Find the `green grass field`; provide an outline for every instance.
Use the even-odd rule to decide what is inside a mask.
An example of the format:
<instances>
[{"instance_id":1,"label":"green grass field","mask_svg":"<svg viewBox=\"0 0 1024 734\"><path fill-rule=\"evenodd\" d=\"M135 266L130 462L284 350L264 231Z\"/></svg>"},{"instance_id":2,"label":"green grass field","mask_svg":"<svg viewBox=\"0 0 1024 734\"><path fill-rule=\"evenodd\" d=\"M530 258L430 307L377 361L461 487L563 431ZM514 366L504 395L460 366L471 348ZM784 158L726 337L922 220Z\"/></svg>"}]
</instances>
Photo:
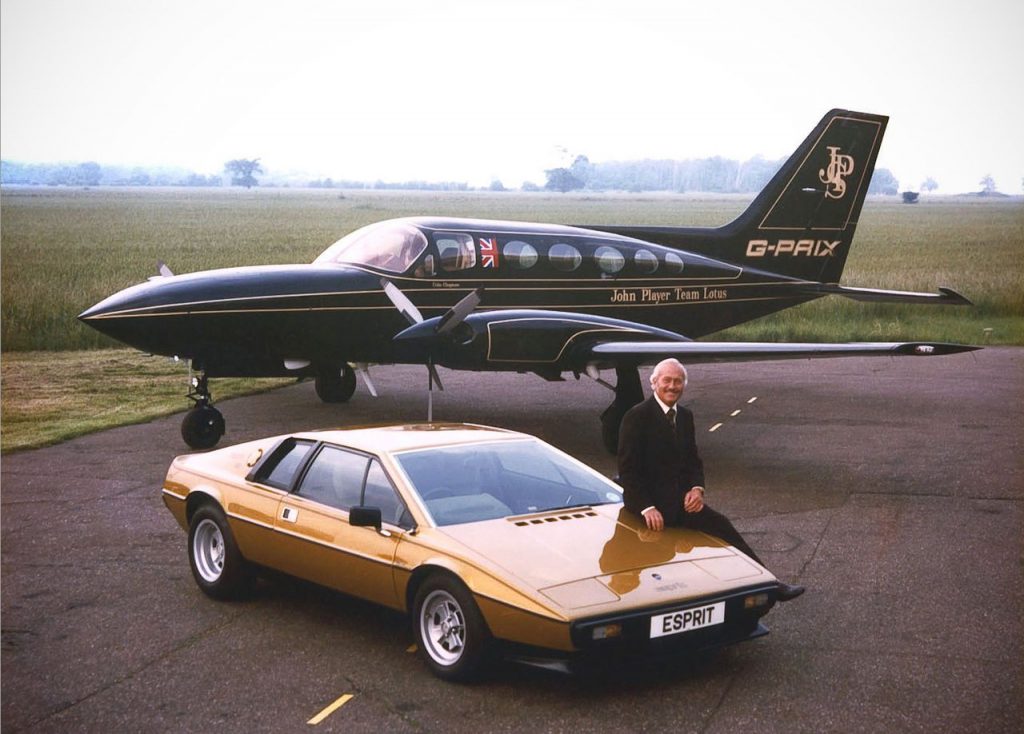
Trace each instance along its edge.
<instances>
[{"instance_id":1,"label":"green grass field","mask_svg":"<svg viewBox=\"0 0 1024 734\"><path fill-rule=\"evenodd\" d=\"M39 370L50 362L58 362L66 369L53 378L66 399L70 383L82 394L129 396L117 385L133 378L127 370L111 370L101 356L84 351L118 345L77 321L76 314L110 294L156 273L156 261L163 260L177 273L241 265L308 262L339 237L360 226L391 217L428 214L580 224L611 223L716 226L729 221L746 207L747 198L657 194L646 195L398 192L313 190L4 188L0 193L0 257L2 261L3 450L35 445L149 415L125 404L98 422L90 420L56 432L32 430L33 439L19 440L36 414L47 424L74 410L46 411L23 402L49 389ZM932 292L940 285L953 287L976 304L966 308L867 304L831 297L719 333L715 338L772 341L929 340L987 344L1024 344L1024 205L1020 199L931 198L911 207L890 199L868 199L842 280L847 285ZM186 407L181 386L181 400L161 405L160 412ZM80 382L69 375L98 371L95 380ZM239 383L229 390L253 390L253 383ZM214 395L226 395L218 380ZM167 380L184 379L172 371ZM62 351L50 359L45 352ZM146 403L146 388L138 396Z\"/></svg>"}]
</instances>

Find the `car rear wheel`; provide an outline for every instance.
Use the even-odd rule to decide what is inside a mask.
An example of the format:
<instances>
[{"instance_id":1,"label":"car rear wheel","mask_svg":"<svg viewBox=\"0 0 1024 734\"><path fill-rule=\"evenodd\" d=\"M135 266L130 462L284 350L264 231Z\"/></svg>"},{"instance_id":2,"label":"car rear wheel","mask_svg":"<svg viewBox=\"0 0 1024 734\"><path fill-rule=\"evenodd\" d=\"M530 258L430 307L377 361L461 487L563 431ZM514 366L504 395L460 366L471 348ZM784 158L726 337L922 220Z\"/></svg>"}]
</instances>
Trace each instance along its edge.
<instances>
[{"instance_id":1,"label":"car rear wheel","mask_svg":"<svg viewBox=\"0 0 1024 734\"><path fill-rule=\"evenodd\" d=\"M190 564L195 581L202 591L212 598L221 599L238 598L247 588L251 577L248 566L242 557L225 518L220 509L211 505L204 505L195 512L191 520L188 547Z\"/></svg>"},{"instance_id":2,"label":"car rear wheel","mask_svg":"<svg viewBox=\"0 0 1024 734\"><path fill-rule=\"evenodd\" d=\"M429 577L417 591L414 606L414 621L418 650L427 664L436 675L447 680L466 680L478 671L486 659L490 644L490 636L485 623L471 594L462 583L451 577L439 574Z\"/></svg>"}]
</instances>

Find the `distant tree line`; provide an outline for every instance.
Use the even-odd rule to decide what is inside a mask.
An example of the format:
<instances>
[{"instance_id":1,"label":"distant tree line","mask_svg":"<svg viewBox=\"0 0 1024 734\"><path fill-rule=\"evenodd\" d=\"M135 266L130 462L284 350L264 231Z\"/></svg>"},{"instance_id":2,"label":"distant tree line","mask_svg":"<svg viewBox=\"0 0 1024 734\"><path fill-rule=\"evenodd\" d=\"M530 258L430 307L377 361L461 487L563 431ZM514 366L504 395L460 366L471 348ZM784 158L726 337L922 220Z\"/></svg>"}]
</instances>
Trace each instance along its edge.
<instances>
[{"instance_id":1,"label":"distant tree line","mask_svg":"<svg viewBox=\"0 0 1024 734\"><path fill-rule=\"evenodd\" d=\"M769 161L757 156L743 162L719 157L685 160L652 159L592 163L585 155L578 155L570 166L545 171L546 183L542 186L526 180L520 187L524 192L546 190L564 192L577 190L645 192L649 191L735 193L753 193L761 190L786 160ZM261 185L256 175L265 174L257 158L226 161L223 174L205 175L182 169L102 166L95 162L60 164L29 164L0 160L0 183L7 185L90 186L173 186L218 187L229 185L250 187ZM284 181L270 177L270 185L303 186L311 188L445 191L467 191L472 189L466 182L413 180L409 181L365 181L326 178L309 181L291 179ZM897 195L899 187L898 181L888 169L878 168L874 173L868 193ZM499 192L508 190L500 181L494 179L486 189Z\"/></svg>"},{"instance_id":2,"label":"distant tree line","mask_svg":"<svg viewBox=\"0 0 1024 734\"><path fill-rule=\"evenodd\" d=\"M379 180L372 182L343 179L328 178L311 181L307 184L307 188L334 189L364 189L387 190L457 191L468 191L472 189L467 182L446 181L434 182L419 180L400 182L390 182Z\"/></svg>"},{"instance_id":3,"label":"distant tree line","mask_svg":"<svg viewBox=\"0 0 1024 734\"><path fill-rule=\"evenodd\" d=\"M580 155L567 167L545 170L547 190L565 192L575 190L614 190L634 192L650 191L736 193L752 193L761 191L787 159L769 161L759 156L743 161L716 157L684 160L653 159L591 163L586 156ZM899 183L888 169L878 168L874 172L868 193L896 195Z\"/></svg>"},{"instance_id":4,"label":"distant tree line","mask_svg":"<svg viewBox=\"0 0 1024 734\"><path fill-rule=\"evenodd\" d=\"M223 178L219 175L203 175L183 169L154 169L138 167L102 166L95 162L71 164L28 164L5 160L0 162L0 183L7 185L96 186L223 186Z\"/></svg>"}]
</instances>

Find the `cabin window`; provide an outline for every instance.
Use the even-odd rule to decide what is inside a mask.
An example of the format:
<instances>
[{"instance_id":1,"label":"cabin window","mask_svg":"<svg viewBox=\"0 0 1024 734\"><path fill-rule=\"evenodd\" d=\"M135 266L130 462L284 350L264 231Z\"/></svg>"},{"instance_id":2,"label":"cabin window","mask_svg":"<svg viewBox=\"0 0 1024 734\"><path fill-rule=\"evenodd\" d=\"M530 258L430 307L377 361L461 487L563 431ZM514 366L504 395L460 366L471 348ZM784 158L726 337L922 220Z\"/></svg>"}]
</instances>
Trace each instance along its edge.
<instances>
[{"instance_id":1,"label":"cabin window","mask_svg":"<svg viewBox=\"0 0 1024 734\"><path fill-rule=\"evenodd\" d=\"M536 249L531 245L525 242L512 240L503 247L503 256L506 262L516 269L525 270L534 266L538 260L538 254Z\"/></svg>"},{"instance_id":2,"label":"cabin window","mask_svg":"<svg viewBox=\"0 0 1024 734\"><path fill-rule=\"evenodd\" d=\"M580 265L582 261L582 257L579 251L575 247L562 243L551 246L548 253L548 258L552 266L556 269L565 272L570 272L576 270Z\"/></svg>"},{"instance_id":3,"label":"cabin window","mask_svg":"<svg viewBox=\"0 0 1024 734\"><path fill-rule=\"evenodd\" d=\"M684 268L684 263L681 257L674 253L665 253L665 265L666 271L670 274L679 274L683 272Z\"/></svg>"},{"instance_id":4,"label":"cabin window","mask_svg":"<svg viewBox=\"0 0 1024 734\"><path fill-rule=\"evenodd\" d=\"M340 240L322 253L313 263L323 263L360 264L395 273L405 272L416 261L426 248L427 240L425 236L419 229L408 224L396 221L385 221L356 230Z\"/></svg>"},{"instance_id":5,"label":"cabin window","mask_svg":"<svg viewBox=\"0 0 1024 734\"><path fill-rule=\"evenodd\" d=\"M634 263L638 272L645 274L650 274L655 272L658 267L658 261L656 256L648 250L641 249L637 251L634 257Z\"/></svg>"},{"instance_id":6,"label":"cabin window","mask_svg":"<svg viewBox=\"0 0 1024 734\"><path fill-rule=\"evenodd\" d=\"M595 260L598 266L603 273L610 274L618 273L624 267L625 259L621 252L615 248L608 246L600 246L595 252Z\"/></svg>"},{"instance_id":7,"label":"cabin window","mask_svg":"<svg viewBox=\"0 0 1024 734\"><path fill-rule=\"evenodd\" d=\"M462 233L438 233L435 237L435 241L439 254L442 269L449 272L466 270L476 266L476 251L472 236Z\"/></svg>"}]
</instances>

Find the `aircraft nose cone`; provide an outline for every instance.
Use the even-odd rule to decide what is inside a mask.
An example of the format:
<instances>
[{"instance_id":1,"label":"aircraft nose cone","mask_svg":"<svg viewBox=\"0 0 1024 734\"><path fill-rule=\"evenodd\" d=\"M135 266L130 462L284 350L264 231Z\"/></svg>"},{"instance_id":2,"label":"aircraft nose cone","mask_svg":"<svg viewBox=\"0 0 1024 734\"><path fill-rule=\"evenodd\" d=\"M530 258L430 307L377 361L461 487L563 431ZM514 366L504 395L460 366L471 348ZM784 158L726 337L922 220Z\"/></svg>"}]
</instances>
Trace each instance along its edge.
<instances>
[{"instance_id":1,"label":"aircraft nose cone","mask_svg":"<svg viewBox=\"0 0 1024 734\"><path fill-rule=\"evenodd\" d=\"M109 298L95 304L78 314L77 318L83 322L87 322L91 319L100 317L108 313L112 310L108 304Z\"/></svg>"},{"instance_id":2,"label":"aircraft nose cone","mask_svg":"<svg viewBox=\"0 0 1024 734\"><path fill-rule=\"evenodd\" d=\"M113 318L140 306L140 300L137 295L132 293L136 288L132 287L114 294L93 305L78 315L80 320L99 329L98 322L106 318Z\"/></svg>"},{"instance_id":3,"label":"aircraft nose cone","mask_svg":"<svg viewBox=\"0 0 1024 734\"><path fill-rule=\"evenodd\" d=\"M151 335L152 327L145 318L139 318L145 310L153 306L159 290L151 283L143 283L120 291L104 299L83 311L77 316L80 321L108 336L145 351L153 351Z\"/></svg>"}]
</instances>

